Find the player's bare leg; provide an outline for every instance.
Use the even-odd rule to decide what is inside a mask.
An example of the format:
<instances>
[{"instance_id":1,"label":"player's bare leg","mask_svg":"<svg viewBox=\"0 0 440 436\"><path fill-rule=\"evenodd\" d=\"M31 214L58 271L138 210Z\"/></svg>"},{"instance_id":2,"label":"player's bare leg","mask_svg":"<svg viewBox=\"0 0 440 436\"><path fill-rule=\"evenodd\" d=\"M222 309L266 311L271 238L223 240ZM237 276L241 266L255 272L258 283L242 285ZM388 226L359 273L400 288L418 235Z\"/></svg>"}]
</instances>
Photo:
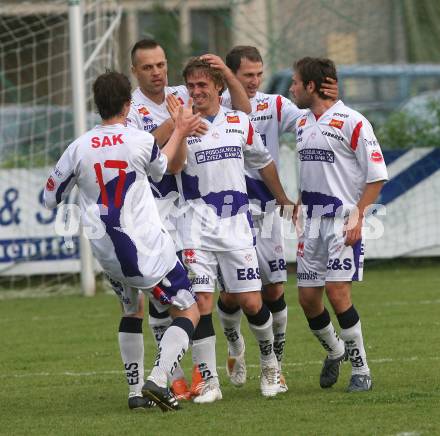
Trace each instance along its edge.
<instances>
[{"instance_id":1,"label":"player's bare leg","mask_svg":"<svg viewBox=\"0 0 440 436\"><path fill-rule=\"evenodd\" d=\"M198 301L197 302L200 313L200 321L194 333L192 344L192 351L193 363L196 370L192 372L196 378L192 381L191 393L195 396L194 403L208 403L223 399L222 398L216 363L216 340L215 333L212 321L212 311L214 296L213 292L197 292ZM201 375L201 380L198 376Z\"/></svg>"},{"instance_id":2,"label":"player's bare leg","mask_svg":"<svg viewBox=\"0 0 440 436\"><path fill-rule=\"evenodd\" d=\"M280 283L272 283L263 285L262 297L265 304L268 307L272 314L273 320L274 346L274 351L277 358L278 364L280 371L280 392L287 392L288 388L281 369L284 352L286 334L287 324L287 306L284 297L284 286L282 282Z\"/></svg>"},{"instance_id":3,"label":"player's bare leg","mask_svg":"<svg viewBox=\"0 0 440 436\"><path fill-rule=\"evenodd\" d=\"M351 295L351 282L332 282L326 281L326 293L337 317L341 329L340 334L341 339L344 341L348 356L352 366L352 374L348 389L349 392L367 391L371 389L372 385L370 372L367 361L362 332L361 323L358 313L352 304Z\"/></svg>"},{"instance_id":4,"label":"player's bare leg","mask_svg":"<svg viewBox=\"0 0 440 436\"><path fill-rule=\"evenodd\" d=\"M319 341L327 353L320 376L320 386L323 388L328 388L335 384L339 376L339 367L345 356L344 342L338 336L331 321L329 313L323 303L323 297L324 287L299 287L299 302L302 307L312 332Z\"/></svg>"}]
</instances>

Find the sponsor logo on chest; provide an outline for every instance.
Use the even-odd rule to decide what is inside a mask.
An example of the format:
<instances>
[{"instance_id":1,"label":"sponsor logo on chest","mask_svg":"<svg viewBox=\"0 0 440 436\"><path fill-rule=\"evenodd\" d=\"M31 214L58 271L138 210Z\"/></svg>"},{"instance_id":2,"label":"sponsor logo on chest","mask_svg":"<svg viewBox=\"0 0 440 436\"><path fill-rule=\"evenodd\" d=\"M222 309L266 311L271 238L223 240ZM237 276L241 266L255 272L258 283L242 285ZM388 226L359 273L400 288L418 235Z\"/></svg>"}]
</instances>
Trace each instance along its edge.
<instances>
[{"instance_id":1,"label":"sponsor logo on chest","mask_svg":"<svg viewBox=\"0 0 440 436\"><path fill-rule=\"evenodd\" d=\"M322 135L325 136L335 139L342 142L343 140L344 142L344 138L341 136L328 131L323 130L322 132L321 130Z\"/></svg>"},{"instance_id":2,"label":"sponsor logo on chest","mask_svg":"<svg viewBox=\"0 0 440 436\"><path fill-rule=\"evenodd\" d=\"M195 156L197 164L201 164L220 160L229 159L242 159L241 147L237 146L223 146L221 147L204 150L199 151L195 153Z\"/></svg>"}]
</instances>

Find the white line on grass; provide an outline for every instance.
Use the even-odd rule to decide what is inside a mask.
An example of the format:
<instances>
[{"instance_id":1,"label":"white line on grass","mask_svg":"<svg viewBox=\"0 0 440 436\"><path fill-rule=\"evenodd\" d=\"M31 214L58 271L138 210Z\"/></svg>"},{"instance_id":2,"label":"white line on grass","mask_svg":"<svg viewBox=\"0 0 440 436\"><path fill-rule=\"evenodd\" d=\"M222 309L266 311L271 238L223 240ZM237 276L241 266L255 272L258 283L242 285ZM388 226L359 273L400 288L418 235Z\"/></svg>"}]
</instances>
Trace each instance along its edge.
<instances>
[{"instance_id":1,"label":"white line on grass","mask_svg":"<svg viewBox=\"0 0 440 436\"><path fill-rule=\"evenodd\" d=\"M423 305L427 305L440 304L440 299L435 300L430 300L408 301L399 301L385 302L381 304L373 304L377 307L402 306L413 305L418 304ZM31 317L28 321L35 321L35 322L52 320L61 319L65 319L68 315L50 315L46 316L35 316ZM96 318L106 318L110 317L114 318L113 312L105 312L103 313L97 313L85 314L81 315L81 318L91 319ZM17 318L1 318L0 323L8 323L17 321ZM293 310L298 308L298 306L287 305L288 309ZM118 322L119 318L115 318L115 322ZM369 305L368 304L362 304L365 306ZM71 315L77 317L79 315Z\"/></svg>"},{"instance_id":2,"label":"white line on grass","mask_svg":"<svg viewBox=\"0 0 440 436\"><path fill-rule=\"evenodd\" d=\"M35 377L51 377L56 376L79 377L86 377L104 375L122 374L125 372L121 370L105 370L103 371L96 371L80 372L68 371L56 373L43 372L35 373L25 373L21 374L13 373L12 374L0 373L0 378L12 378ZM390 358L368 359L372 363L414 362L419 360L419 356L413 356L413 357L393 359L394 358ZM298 362L289 362L283 363L283 367L300 367L308 365L321 365L323 361L319 360L314 361ZM436 356L434 357L423 357L424 360L429 360L436 361L440 360L440 357ZM247 368L260 368L260 365L248 364ZM218 369L223 370L227 369L223 366L219 366Z\"/></svg>"}]
</instances>

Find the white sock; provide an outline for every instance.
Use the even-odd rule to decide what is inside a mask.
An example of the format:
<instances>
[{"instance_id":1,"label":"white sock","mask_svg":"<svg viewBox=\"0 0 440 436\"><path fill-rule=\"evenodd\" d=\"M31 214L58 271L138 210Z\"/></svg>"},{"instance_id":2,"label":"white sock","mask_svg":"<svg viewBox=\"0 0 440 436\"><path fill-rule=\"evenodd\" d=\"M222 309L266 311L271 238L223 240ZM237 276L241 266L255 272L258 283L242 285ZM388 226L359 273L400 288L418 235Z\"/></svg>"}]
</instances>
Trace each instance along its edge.
<instances>
[{"instance_id":1,"label":"white sock","mask_svg":"<svg viewBox=\"0 0 440 436\"><path fill-rule=\"evenodd\" d=\"M364 346L361 325L360 319L355 325L347 329L341 329L340 335L342 340L345 342L345 346L348 352L348 355L352 365L352 374L370 374L370 371L367 362L366 354Z\"/></svg>"},{"instance_id":2,"label":"white sock","mask_svg":"<svg viewBox=\"0 0 440 436\"><path fill-rule=\"evenodd\" d=\"M144 383L144 350L143 333L133 333L119 332L118 337L121 356L123 362L127 380L129 387L129 397L142 395L141 391Z\"/></svg>"},{"instance_id":3,"label":"white sock","mask_svg":"<svg viewBox=\"0 0 440 436\"><path fill-rule=\"evenodd\" d=\"M249 322L249 327L252 332L257 340L260 350L260 361L262 365L267 364L274 361L277 362L276 356L274 352L273 345L274 340L273 329L272 322L273 324L273 318L271 312L268 320L262 325L255 325Z\"/></svg>"},{"instance_id":4,"label":"white sock","mask_svg":"<svg viewBox=\"0 0 440 436\"><path fill-rule=\"evenodd\" d=\"M317 338L323 347L327 351L329 359L335 359L341 357L345 352L344 342L339 338L336 332L332 323L330 322L327 326L322 329L318 330L311 329L312 332Z\"/></svg>"},{"instance_id":5,"label":"white sock","mask_svg":"<svg viewBox=\"0 0 440 436\"><path fill-rule=\"evenodd\" d=\"M164 334L158 348L158 354L153 368L148 379L152 378L156 384L166 388L168 379L172 379L173 374L187 350L189 345L189 340L188 333L182 328L175 325L171 325Z\"/></svg>"},{"instance_id":6,"label":"white sock","mask_svg":"<svg viewBox=\"0 0 440 436\"><path fill-rule=\"evenodd\" d=\"M192 341L192 354L193 364L198 366L200 372L202 376L205 381L213 377L218 377L216 363L216 336L210 336L205 338Z\"/></svg>"},{"instance_id":7,"label":"white sock","mask_svg":"<svg viewBox=\"0 0 440 436\"><path fill-rule=\"evenodd\" d=\"M279 368L281 369L281 363L284 353L285 339L286 335L287 323L287 306L283 310L276 312L272 312L273 320L274 347L274 351L278 361Z\"/></svg>"},{"instance_id":8,"label":"white sock","mask_svg":"<svg viewBox=\"0 0 440 436\"><path fill-rule=\"evenodd\" d=\"M165 332L172 323L172 319L170 316L166 318L157 318L149 315L149 326L152 332L154 338L158 347ZM179 363L179 365L175 370L171 378L171 383L176 380L184 378L184 372Z\"/></svg>"},{"instance_id":9,"label":"white sock","mask_svg":"<svg viewBox=\"0 0 440 436\"><path fill-rule=\"evenodd\" d=\"M244 348L244 339L240 332L240 324L242 315L242 311L241 309L232 314L227 313L221 310L217 304L217 310L219 317L220 322L222 326L225 336L228 342L228 351L230 356L238 356L243 352Z\"/></svg>"}]
</instances>

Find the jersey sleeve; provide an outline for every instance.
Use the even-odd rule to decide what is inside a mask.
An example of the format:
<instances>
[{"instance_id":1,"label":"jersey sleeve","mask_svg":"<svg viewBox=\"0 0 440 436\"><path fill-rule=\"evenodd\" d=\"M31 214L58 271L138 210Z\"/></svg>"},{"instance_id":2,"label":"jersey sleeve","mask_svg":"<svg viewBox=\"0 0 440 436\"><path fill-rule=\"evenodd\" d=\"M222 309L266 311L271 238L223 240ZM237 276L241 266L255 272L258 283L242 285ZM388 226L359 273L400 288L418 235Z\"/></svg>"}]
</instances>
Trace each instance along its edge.
<instances>
[{"instance_id":1,"label":"jersey sleeve","mask_svg":"<svg viewBox=\"0 0 440 436\"><path fill-rule=\"evenodd\" d=\"M76 178L74 172L74 163L71 155L72 143L65 151L51 172L45 186L43 197L45 206L50 209L54 208L66 198L69 194L76 182Z\"/></svg>"},{"instance_id":2,"label":"jersey sleeve","mask_svg":"<svg viewBox=\"0 0 440 436\"><path fill-rule=\"evenodd\" d=\"M128 127L132 127L136 129L143 130L143 127L141 117L140 117L136 107L134 106L136 105L131 104L129 113L126 119L126 123Z\"/></svg>"},{"instance_id":3,"label":"jersey sleeve","mask_svg":"<svg viewBox=\"0 0 440 436\"><path fill-rule=\"evenodd\" d=\"M388 180L388 176L386 167L380 145L376 138L371 124L365 119L357 120L351 135L350 145L356 156L356 158L364 174L366 174L366 183L370 183L383 180Z\"/></svg>"},{"instance_id":4,"label":"jersey sleeve","mask_svg":"<svg viewBox=\"0 0 440 436\"><path fill-rule=\"evenodd\" d=\"M296 105L286 98L282 96L278 95L276 98L276 102L277 118L280 132L283 133L287 132L296 133L296 122L306 111L299 109Z\"/></svg>"},{"instance_id":5,"label":"jersey sleeve","mask_svg":"<svg viewBox=\"0 0 440 436\"><path fill-rule=\"evenodd\" d=\"M159 182L162 178L166 171L168 162L166 155L162 154L155 139L152 147L151 152L150 158L148 164L148 172L154 182Z\"/></svg>"},{"instance_id":6,"label":"jersey sleeve","mask_svg":"<svg viewBox=\"0 0 440 436\"><path fill-rule=\"evenodd\" d=\"M167 88L167 95L169 94L173 94L179 101L182 105L186 105L188 102L189 98L189 94L187 89L185 85L179 85L175 86L172 86Z\"/></svg>"},{"instance_id":7,"label":"jersey sleeve","mask_svg":"<svg viewBox=\"0 0 440 436\"><path fill-rule=\"evenodd\" d=\"M222 94L220 98L220 102L221 106L223 106L229 109L232 109L232 103L230 94L228 90L225 90Z\"/></svg>"},{"instance_id":8,"label":"jersey sleeve","mask_svg":"<svg viewBox=\"0 0 440 436\"><path fill-rule=\"evenodd\" d=\"M243 150L244 160L245 166L249 169L254 169L258 170L265 167L273 160L270 154L267 149L264 145L261 137L259 133L255 129L250 120L247 118L247 126L244 130L245 134L245 142L243 146Z\"/></svg>"}]
</instances>

